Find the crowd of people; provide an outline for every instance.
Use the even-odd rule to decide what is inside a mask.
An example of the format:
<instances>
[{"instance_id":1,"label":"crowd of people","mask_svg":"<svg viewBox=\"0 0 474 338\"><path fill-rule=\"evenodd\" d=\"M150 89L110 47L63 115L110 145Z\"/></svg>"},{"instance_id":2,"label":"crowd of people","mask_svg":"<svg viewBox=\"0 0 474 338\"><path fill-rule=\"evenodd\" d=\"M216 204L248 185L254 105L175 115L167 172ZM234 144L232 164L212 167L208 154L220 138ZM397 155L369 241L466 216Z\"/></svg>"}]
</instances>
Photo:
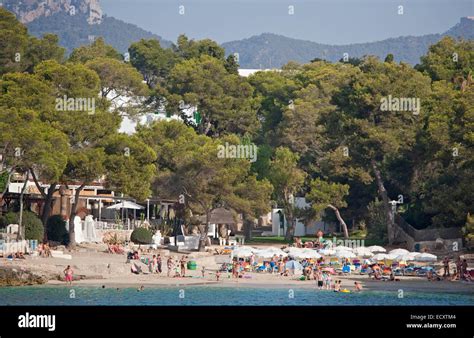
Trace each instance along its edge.
<instances>
[{"instance_id":1,"label":"crowd of people","mask_svg":"<svg viewBox=\"0 0 474 338\"><path fill-rule=\"evenodd\" d=\"M439 281L447 279L453 281L461 280L468 281L474 281L472 273L468 269L467 259L462 259L458 256L455 263L456 267L451 275L450 266L450 260L447 255L442 261L443 265L443 274L438 274L433 270L427 271L427 279L430 281Z\"/></svg>"},{"instance_id":2,"label":"crowd of people","mask_svg":"<svg viewBox=\"0 0 474 338\"><path fill-rule=\"evenodd\" d=\"M136 260L140 261L148 266L148 272L154 274L161 274L163 271L163 261L164 257L160 254L153 254L152 259L144 258L142 260L138 251L134 251L127 254L127 263ZM167 277L186 277L186 271L188 260L188 255L182 255L180 259L176 259L172 256L168 256L166 260L167 272ZM131 264L131 272L135 274L139 274L143 272L141 268L135 264ZM204 274L205 268L202 273Z\"/></svg>"}]
</instances>

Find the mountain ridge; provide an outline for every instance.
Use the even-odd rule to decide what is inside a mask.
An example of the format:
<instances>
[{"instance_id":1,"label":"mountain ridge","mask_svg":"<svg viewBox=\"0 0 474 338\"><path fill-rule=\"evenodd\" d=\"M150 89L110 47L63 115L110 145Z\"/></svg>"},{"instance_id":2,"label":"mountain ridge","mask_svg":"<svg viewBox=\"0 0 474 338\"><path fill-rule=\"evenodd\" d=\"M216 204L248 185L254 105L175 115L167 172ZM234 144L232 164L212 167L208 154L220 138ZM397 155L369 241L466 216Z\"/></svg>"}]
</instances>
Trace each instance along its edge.
<instances>
[{"instance_id":1,"label":"mountain ridge","mask_svg":"<svg viewBox=\"0 0 474 338\"><path fill-rule=\"evenodd\" d=\"M419 58L427 52L429 46L439 41L442 37L447 35L458 38L474 39L474 17L462 17L459 22L445 32L418 36L414 35L394 37L378 41L336 45L325 44L312 41L293 38L269 32L263 33L246 38L222 43L227 55L238 52L240 68L278 68L291 61L304 63L316 58L325 59L334 63L345 56L351 58L358 58L367 55L375 55L383 59L388 53L393 54L395 60L415 64L419 62ZM160 36L152 32L144 30L136 25L103 14L98 0L24 0L18 4L15 0L3 0L3 6L14 13L18 19L26 24L31 34L40 37L46 33L52 33L58 35L61 44L69 53L75 48L90 43L92 39L102 36L106 42L122 53L126 52L131 44L141 39L158 39L163 47L170 47L172 42L164 39Z\"/></svg>"},{"instance_id":2,"label":"mountain ridge","mask_svg":"<svg viewBox=\"0 0 474 338\"><path fill-rule=\"evenodd\" d=\"M415 64L419 62L419 57L425 54L430 46L438 41L444 36L448 35L457 38L474 39L474 21L472 17L462 17L458 23L443 33L430 34L419 36L414 35L394 37L372 42L368 42L336 45L324 44L312 41L292 38L277 34L267 32L244 39L227 42L222 44L228 54L238 53L240 65L244 68L278 68L290 61L307 62L315 58L319 58L334 62L340 60L346 52L349 57L362 57L369 54L383 58L389 53L394 54L395 60Z\"/></svg>"}]
</instances>

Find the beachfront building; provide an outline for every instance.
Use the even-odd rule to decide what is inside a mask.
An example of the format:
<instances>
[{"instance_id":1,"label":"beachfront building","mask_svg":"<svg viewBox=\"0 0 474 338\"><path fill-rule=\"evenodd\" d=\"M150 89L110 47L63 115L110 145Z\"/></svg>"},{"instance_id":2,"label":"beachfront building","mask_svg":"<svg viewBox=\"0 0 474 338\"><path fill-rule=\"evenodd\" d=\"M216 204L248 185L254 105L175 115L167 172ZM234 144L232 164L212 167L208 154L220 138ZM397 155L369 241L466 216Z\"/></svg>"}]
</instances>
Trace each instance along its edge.
<instances>
[{"instance_id":1,"label":"beachfront building","mask_svg":"<svg viewBox=\"0 0 474 338\"><path fill-rule=\"evenodd\" d=\"M298 219L296 221L296 226L294 235L297 236L315 235L318 230L321 230L325 233L331 233L336 231L336 224L332 223L324 222L319 220L305 223ZM288 225L288 222L284 215L284 210L281 208L273 208L271 214L272 231L267 235L276 236L285 236ZM305 201L307 200L303 197L295 197L295 207L302 209L310 207L310 204Z\"/></svg>"},{"instance_id":2,"label":"beachfront building","mask_svg":"<svg viewBox=\"0 0 474 338\"><path fill-rule=\"evenodd\" d=\"M161 201L152 198L142 205L136 204L136 201L118 194L112 190L107 188L103 179L100 179L84 187L80 192L76 214L83 221L86 216L90 215L96 220L98 228L115 228L119 222L121 227L130 229L133 228L144 219L150 220L156 218L160 211L161 205ZM72 181L56 186L52 198L50 215L61 215L65 220L69 220L74 202L76 191L81 185ZM42 215L45 205L45 198L41 193L33 180L29 179L26 183L26 187L24 195L26 209L32 211L38 215ZM1 207L4 214L11 209L13 203L19 200L24 185L25 187L25 177L22 175L14 174L3 198ZM47 195L50 186L40 181L38 184L44 191ZM123 207L113 208L112 206L126 202L128 207ZM128 208L129 204L134 206Z\"/></svg>"}]
</instances>

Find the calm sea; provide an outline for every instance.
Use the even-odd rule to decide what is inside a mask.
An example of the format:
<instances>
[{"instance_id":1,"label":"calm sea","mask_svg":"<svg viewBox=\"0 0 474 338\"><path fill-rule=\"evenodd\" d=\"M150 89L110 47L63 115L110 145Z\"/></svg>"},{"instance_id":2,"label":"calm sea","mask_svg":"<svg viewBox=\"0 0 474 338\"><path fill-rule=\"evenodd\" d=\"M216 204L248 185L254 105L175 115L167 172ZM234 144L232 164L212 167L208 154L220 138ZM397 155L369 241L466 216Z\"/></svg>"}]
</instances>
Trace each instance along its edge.
<instances>
[{"instance_id":1,"label":"calm sea","mask_svg":"<svg viewBox=\"0 0 474 338\"><path fill-rule=\"evenodd\" d=\"M235 288L204 286L182 287L163 287L159 288L149 287L140 292L135 288L120 288L82 287L32 286L30 287L8 287L0 288L0 305L79 305L83 306L92 305L161 305L170 306L179 305L192 306L203 305L207 306L246 305L297 305L301 306L342 305L454 305L474 305L474 294L405 292L401 299L398 292L365 291L358 293L337 293L330 291L322 291L311 289L293 289L277 288L273 289L257 288Z\"/></svg>"}]
</instances>

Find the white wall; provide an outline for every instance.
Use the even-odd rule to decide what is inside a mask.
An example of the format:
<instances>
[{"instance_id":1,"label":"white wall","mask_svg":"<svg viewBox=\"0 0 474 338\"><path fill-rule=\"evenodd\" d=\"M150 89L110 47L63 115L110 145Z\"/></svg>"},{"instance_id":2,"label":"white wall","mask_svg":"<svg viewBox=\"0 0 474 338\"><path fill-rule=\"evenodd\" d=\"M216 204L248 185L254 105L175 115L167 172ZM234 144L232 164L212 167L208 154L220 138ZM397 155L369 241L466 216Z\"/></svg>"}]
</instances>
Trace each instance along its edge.
<instances>
[{"instance_id":1,"label":"white wall","mask_svg":"<svg viewBox=\"0 0 474 338\"><path fill-rule=\"evenodd\" d=\"M315 235L316 231L320 229L325 232L329 231L330 227L327 223L320 221L316 221L306 226L302 222L298 221L296 224L295 232L295 236ZM276 208L272 210L271 214L272 226L272 235L277 236L284 236L286 231L287 223L285 219L285 229L279 229L280 224L278 211L284 211L280 208ZM295 203L298 208L305 208L310 206L303 197L295 197Z\"/></svg>"}]
</instances>

